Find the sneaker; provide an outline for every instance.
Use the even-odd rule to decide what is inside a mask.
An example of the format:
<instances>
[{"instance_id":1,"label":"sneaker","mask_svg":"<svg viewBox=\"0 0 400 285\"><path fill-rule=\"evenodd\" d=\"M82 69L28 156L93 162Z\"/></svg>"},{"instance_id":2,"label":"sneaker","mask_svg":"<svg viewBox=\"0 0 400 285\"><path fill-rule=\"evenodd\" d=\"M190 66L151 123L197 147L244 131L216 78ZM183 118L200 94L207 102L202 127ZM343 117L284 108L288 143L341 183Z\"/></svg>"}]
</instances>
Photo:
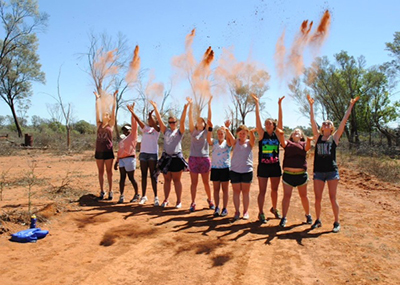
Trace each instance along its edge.
<instances>
[{"instance_id":1,"label":"sneaker","mask_svg":"<svg viewBox=\"0 0 400 285\"><path fill-rule=\"evenodd\" d=\"M322 225L321 221L318 219L317 219L311 227L311 229L313 229L321 227Z\"/></svg>"},{"instance_id":2,"label":"sneaker","mask_svg":"<svg viewBox=\"0 0 400 285\"><path fill-rule=\"evenodd\" d=\"M222 217L227 216L228 212L226 208L223 208L221 213L220 216Z\"/></svg>"},{"instance_id":3,"label":"sneaker","mask_svg":"<svg viewBox=\"0 0 400 285\"><path fill-rule=\"evenodd\" d=\"M283 228L286 226L287 219L285 218L287 217L283 217L282 219L281 217L281 220L279 224L280 227Z\"/></svg>"},{"instance_id":4,"label":"sneaker","mask_svg":"<svg viewBox=\"0 0 400 285\"><path fill-rule=\"evenodd\" d=\"M213 215L215 217L219 217L220 215L220 211L219 207L216 207Z\"/></svg>"},{"instance_id":5,"label":"sneaker","mask_svg":"<svg viewBox=\"0 0 400 285\"><path fill-rule=\"evenodd\" d=\"M240 218L240 212L236 212L234 216L234 220L239 220Z\"/></svg>"},{"instance_id":6,"label":"sneaker","mask_svg":"<svg viewBox=\"0 0 400 285\"><path fill-rule=\"evenodd\" d=\"M133 198L132 198L130 202L132 203L135 202L139 201L140 197L140 195L139 194L135 194Z\"/></svg>"},{"instance_id":7,"label":"sneaker","mask_svg":"<svg viewBox=\"0 0 400 285\"><path fill-rule=\"evenodd\" d=\"M181 202L180 204L179 202L175 207L176 209L180 209L182 206Z\"/></svg>"},{"instance_id":8,"label":"sneaker","mask_svg":"<svg viewBox=\"0 0 400 285\"><path fill-rule=\"evenodd\" d=\"M168 206L169 202L166 200L165 199L161 205L161 207L165 208L166 207Z\"/></svg>"},{"instance_id":9,"label":"sneaker","mask_svg":"<svg viewBox=\"0 0 400 285\"><path fill-rule=\"evenodd\" d=\"M124 201L124 195L121 195L117 203L120 204L122 204Z\"/></svg>"},{"instance_id":10,"label":"sneaker","mask_svg":"<svg viewBox=\"0 0 400 285\"><path fill-rule=\"evenodd\" d=\"M98 200L103 200L105 197L105 192L100 192L100 194L98 198Z\"/></svg>"},{"instance_id":11,"label":"sneaker","mask_svg":"<svg viewBox=\"0 0 400 285\"><path fill-rule=\"evenodd\" d=\"M265 217L265 214L264 213L260 213L259 216L259 221L262 223L267 223L267 221Z\"/></svg>"},{"instance_id":12,"label":"sneaker","mask_svg":"<svg viewBox=\"0 0 400 285\"><path fill-rule=\"evenodd\" d=\"M159 199L160 198L156 197L154 199L154 206L159 206Z\"/></svg>"},{"instance_id":13,"label":"sneaker","mask_svg":"<svg viewBox=\"0 0 400 285\"><path fill-rule=\"evenodd\" d=\"M214 210L215 208L215 207L214 203L210 200L207 199L207 201L209 205L209 209L210 209Z\"/></svg>"},{"instance_id":14,"label":"sneaker","mask_svg":"<svg viewBox=\"0 0 400 285\"><path fill-rule=\"evenodd\" d=\"M334 233L338 233L339 232L341 227L340 226L339 222L334 222L333 227L333 231Z\"/></svg>"},{"instance_id":15,"label":"sneaker","mask_svg":"<svg viewBox=\"0 0 400 285\"><path fill-rule=\"evenodd\" d=\"M311 215L305 215L306 219L306 224L310 224L310 226L313 222Z\"/></svg>"},{"instance_id":16,"label":"sneaker","mask_svg":"<svg viewBox=\"0 0 400 285\"><path fill-rule=\"evenodd\" d=\"M247 211L245 214L244 212L243 218L244 220L248 220L249 219L249 215Z\"/></svg>"},{"instance_id":17,"label":"sneaker","mask_svg":"<svg viewBox=\"0 0 400 285\"><path fill-rule=\"evenodd\" d=\"M141 196L143 197L141 198L139 204L141 205L145 204L148 200L149 199L145 196Z\"/></svg>"},{"instance_id":18,"label":"sneaker","mask_svg":"<svg viewBox=\"0 0 400 285\"><path fill-rule=\"evenodd\" d=\"M194 212L196 207L196 204L194 203L193 202L190 206L190 212Z\"/></svg>"},{"instance_id":19,"label":"sneaker","mask_svg":"<svg viewBox=\"0 0 400 285\"><path fill-rule=\"evenodd\" d=\"M278 209L273 209L275 208L271 207L270 211L273 215L274 213L275 218L277 219L281 219L282 217L280 214Z\"/></svg>"},{"instance_id":20,"label":"sneaker","mask_svg":"<svg viewBox=\"0 0 400 285\"><path fill-rule=\"evenodd\" d=\"M113 198L113 192L111 191L110 190L107 200L112 200Z\"/></svg>"}]
</instances>

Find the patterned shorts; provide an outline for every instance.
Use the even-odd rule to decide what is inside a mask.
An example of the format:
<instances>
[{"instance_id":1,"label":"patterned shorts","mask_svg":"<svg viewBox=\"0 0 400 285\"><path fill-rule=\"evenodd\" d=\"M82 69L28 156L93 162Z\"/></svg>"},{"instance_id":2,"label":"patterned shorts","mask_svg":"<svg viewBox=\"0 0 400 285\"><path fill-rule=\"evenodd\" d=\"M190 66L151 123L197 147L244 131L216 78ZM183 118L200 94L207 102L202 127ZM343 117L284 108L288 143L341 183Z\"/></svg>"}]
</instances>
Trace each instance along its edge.
<instances>
[{"instance_id":1,"label":"patterned shorts","mask_svg":"<svg viewBox=\"0 0 400 285\"><path fill-rule=\"evenodd\" d=\"M194 157L190 156L189 159L189 168L190 172L195 173L201 174L210 172L211 166L211 161L209 157Z\"/></svg>"}]
</instances>

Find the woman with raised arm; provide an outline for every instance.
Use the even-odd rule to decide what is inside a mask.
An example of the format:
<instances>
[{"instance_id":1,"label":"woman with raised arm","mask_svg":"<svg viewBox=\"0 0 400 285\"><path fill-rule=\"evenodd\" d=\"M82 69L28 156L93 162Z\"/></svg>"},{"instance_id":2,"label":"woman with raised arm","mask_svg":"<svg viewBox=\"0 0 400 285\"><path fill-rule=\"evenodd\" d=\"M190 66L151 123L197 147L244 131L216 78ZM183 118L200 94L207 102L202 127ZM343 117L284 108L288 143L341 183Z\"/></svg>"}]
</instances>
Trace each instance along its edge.
<instances>
[{"instance_id":1,"label":"woman with raised arm","mask_svg":"<svg viewBox=\"0 0 400 285\"><path fill-rule=\"evenodd\" d=\"M119 185L120 197L117 203L124 203L124 194L126 175L128 177L134 189L135 193L134 198L138 195L138 186L136 181L134 178L134 174L136 167L136 149L138 133L137 132L137 122L133 114L134 104L132 105L126 105L131 114L131 125L124 125L122 128L123 135L123 139L118 144L119 147L116 161L114 165L114 169L117 170L119 165L120 178Z\"/></svg>"},{"instance_id":2,"label":"woman with raised arm","mask_svg":"<svg viewBox=\"0 0 400 285\"><path fill-rule=\"evenodd\" d=\"M187 98L187 102L184 107L180 121L179 129L177 126L177 118L173 116L168 118L168 122L169 128L164 124L155 102L150 100L150 102L154 108L155 113L160 126L160 130L164 135L164 145L163 152L157 164L156 175L157 177L157 173L162 172L164 177L164 193L165 197L163 203L160 205L164 208L168 206L169 202L169 196L171 188L171 183L173 180L177 199L175 208L181 208L182 188L181 178L183 170L187 169L187 163L183 157L181 143L183 135L185 131L185 122L187 109L192 102L191 98Z\"/></svg>"},{"instance_id":3,"label":"woman with raised arm","mask_svg":"<svg viewBox=\"0 0 400 285\"><path fill-rule=\"evenodd\" d=\"M211 98L208 105L208 125L209 131L207 135L207 140L210 146L212 146L211 173L210 179L213 184L213 191L215 202L215 206L214 217L222 216L223 217L228 214L227 207L229 196L229 173L230 163L231 142L226 139L226 133L225 128L222 127L217 130L217 139L212 139L212 131L213 125L211 121ZM223 196L222 209L221 211L219 207L220 197L220 189L222 188ZM226 128L229 128L231 122L227 121L225 123Z\"/></svg>"},{"instance_id":4,"label":"woman with raised arm","mask_svg":"<svg viewBox=\"0 0 400 285\"><path fill-rule=\"evenodd\" d=\"M211 161L209 157L209 145L207 141L207 135L209 131L212 132L212 127L210 130L206 128L206 123L205 119L198 117L196 121L196 125L194 125L193 118L193 106L194 105L190 104L189 111L189 129L191 136L191 143L189 161L189 167L191 182L191 199L190 212L194 212L196 208L196 202L195 202L197 191L198 179L200 174L202 179L207 197L207 201L210 209L216 209L212 201L210 185L209 184L211 165ZM207 104L210 106L212 98L212 96ZM208 118L210 121L210 111L208 114Z\"/></svg>"},{"instance_id":5,"label":"woman with raised arm","mask_svg":"<svg viewBox=\"0 0 400 285\"><path fill-rule=\"evenodd\" d=\"M139 157L141 173L142 177L141 185L142 189L142 197L140 198L139 194L134 197L130 202L135 202L139 201L139 204L145 204L148 200L146 195L147 181L147 176L149 172L149 174L154 195L154 206L159 206L159 200L157 190L157 180L153 173L155 172L158 158L158 150L159 148L158 143L160 132L160 128L158 124L157 120L154 119L152 113L155 111L153 110L148 113L148 125L144 124L134 112L133 114L142 132L142 137L140 147L140 153Z\"/></svg>"},{"instance_id":6,"label":"woman with raised arm","mask_svg":"<svg viewBox=\"0 0 400 285\"><path fill-rule=\"evenodd\" d=\"M307 195L307 185L308 181L307 164L307 153L311 146L312 137L305 137L302 131L297 128L291 133L289 140L285 140L283 129L276 128L276 133L284 149L283 170L283 174L282 178L284 193L282 204L282 217L279 226L284 228L286 225L288 212L293 188L297 187L300 195L302 205L305 212L306 223L312 225L312 218L310 214L309 203Z\"/></svg>"},{"instance_id":7,"label":"woman with raised arm","mask_svg":"<svg viewBox=\"0 0 400 285\"><path fill-rule=\"evenodd\" d=\"M261 122L259 103L259 99L255 94L251 94L256 104L256 129L259 136L259 156L258 154L259 162L257 172L259 187L258 203L259 211L259 221L263 223L267 222L264 212L264 205L268 182L269 178L271 185L271 198L272 206L269 211L278 219L282 218L277 208L278 194L278 189L282 173L279 158L279 140L275 133L276 126L282 130L282 121L281 102L283 98L279 98L278 105L279 103L279 108L278 123L274 119L268 118L265 121L265 131Z\"/></svg>"},{"instance_id":8,"label":"woman with raised arm","mask_svg":"<svg viewBox=\"0 0 400 285\"><path fill-rule=\"evenodd\" d=\"M106 108L102 108L100 101L101 101L100 96L97 92L94 92L96 99L96 115L97 133L96 142L95 157L98 170L98 176L100 188L100 194L99 199L101 200L105 198L104 183L104 170L106 169L108 185L109 190L108 201L113 199L112 185L113 165L114 156L113 147L113 131L115 123L115 118L116 98L118 91L117 89L113 96L113 100L112 105L111 112L104 110Z\"/></svg>"},{"instance_id":9,"label":"woman with raised arm","mask_svg":"<svg viewBox=\"0 0 400 285\"><path fill-rule=\"evenodd\" d=\"M250 198L249 192L253 176L253 160L252 149L254 145L255 139L254 133L255 129L250 131L246 126L242 125L238 127L236 132L237 138L234 137L228 128L224 127L228 140L232 143L233 149L230 171L230 178L233 190L233 199L235 210L234 220L238 220L240 217L240 194L242 194L243 204L243 219L249 220L249 212L248 214ZM248 139L249 134L250 138Z\"/></svg>"},{"instance_id":10,"label":"woman with raised arm","mask_svg":"<svg viewBox=\"0 0 400 285\"><path fill-rule=\"evenodd\" d=\"M321 127L319 130L315 120L313 107L314 103L314 99L307 95L310 106L310 113L311 125L313 130L314 138L317 138L315 147L314 164L314 184L315 202L316 220L311 228L314 229L322 226L320 217L321 211L321 203L323 191L326 182L328 186L329 194L330 199L334 216L333 232L340 232L339 213L339 206L337 202L337 189L339 178L340 180L336 158L336 148L338 144L354 105L359 100L359 96L350 100L350 104L336 132L332 121L327 120L323 122Z\"/></svg>"}]
</instances>

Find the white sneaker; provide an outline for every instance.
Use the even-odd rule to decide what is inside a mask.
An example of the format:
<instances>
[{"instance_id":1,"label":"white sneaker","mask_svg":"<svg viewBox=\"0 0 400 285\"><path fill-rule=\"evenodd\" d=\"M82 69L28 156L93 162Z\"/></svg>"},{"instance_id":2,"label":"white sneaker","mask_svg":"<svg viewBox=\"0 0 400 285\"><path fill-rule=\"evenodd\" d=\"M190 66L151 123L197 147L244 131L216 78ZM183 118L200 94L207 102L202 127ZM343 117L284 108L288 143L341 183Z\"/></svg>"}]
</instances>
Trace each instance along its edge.
<instances>
[{"instance_id":1,"label":"white sneaker","mask_svg":"<svg viewBox=\"0 0 400 285\"><path fill-rule=\"evenodd\" d=\"M154 202L154 206L159 206L159 198L157 197L155 197Z\"/></svg>"},{"instance_id":2,"label":"white sneaker","mask_svg":"<svg viewBox=\"0 0 400 285\"><path fill-rule=\"evenodd\" d=\"M140 200L139 204L142 205L146 203L146 201L148 201L147 197L146 196L142 196L141 200Z\"/></svg>"},{"instance_id":3,"label":"white sneaker","mask_svg":"<svg viewBox=\"0 0 400 285\"><path fill-rule=\"evenodd\" d=\"M247 211L243 216L244 221L245 220L248 220L249 219L249 215Z\"/></svg>"},{"instance_id":4,"label":"white sneaker","mask_svg":"<svg viewBox=\"0 0 400 285\"><path fill-rule=\"evenodd\" d=\"M178 209L179 209L183 206L182 205L180 202L179 204L177 204L175 208Z\"/></svg>"}]
</instances>

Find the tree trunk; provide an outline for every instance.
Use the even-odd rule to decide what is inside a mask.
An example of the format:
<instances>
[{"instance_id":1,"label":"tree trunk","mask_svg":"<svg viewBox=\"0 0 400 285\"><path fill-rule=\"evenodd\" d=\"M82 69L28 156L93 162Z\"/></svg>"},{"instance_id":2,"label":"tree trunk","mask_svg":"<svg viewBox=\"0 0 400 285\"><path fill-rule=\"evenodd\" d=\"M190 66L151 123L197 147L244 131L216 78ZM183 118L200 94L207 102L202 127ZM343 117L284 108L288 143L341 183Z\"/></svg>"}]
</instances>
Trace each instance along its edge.
<instances>
[{"instance_id":1,"label":"tree trunk","mask_svg":"<svg viewBox=\"0 0 400 285\"><path fill-rule=\"evenodd\" d=\"M14 105L13 102L10 106L14 120L17 130L18 134L18 137L22 138L22 131L19 123L18 118L15 111Z\"/></svg>"},{"instance_id":2,"label":"tree trunk","mask_svg":"<svg viewBox=\"0 0 400 285\"><path fill-rule=\"evenodd\" d=\"M70 150L70 128L72 127L68 126L67 126L66 130L67 128L67 149Z\"/></svg>"}]
</instances>

